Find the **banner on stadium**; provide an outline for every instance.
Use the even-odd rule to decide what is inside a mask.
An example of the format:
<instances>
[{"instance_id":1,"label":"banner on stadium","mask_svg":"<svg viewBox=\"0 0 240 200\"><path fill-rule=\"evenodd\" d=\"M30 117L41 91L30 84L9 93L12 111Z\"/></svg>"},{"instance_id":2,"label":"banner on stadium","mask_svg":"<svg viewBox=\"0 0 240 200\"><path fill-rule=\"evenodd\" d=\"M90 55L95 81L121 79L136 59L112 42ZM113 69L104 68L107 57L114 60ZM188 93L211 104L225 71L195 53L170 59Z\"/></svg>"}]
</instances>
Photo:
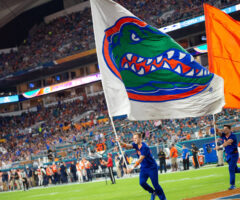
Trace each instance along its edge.
<instances>
[{"instance_id":1,"label":"banner on stadium","mask_svg":"<svg viewBox=\"0 0 240 200\"><path fill-rule=\"evenodd\" d=\"M239 55L240 49L240 22L233 19L227 14L216 8L207 4L204 4L204 9L206 21L206 28L207 38L209 66L210 71L220 76L224 79L224 89L226 105L224 106L227 108L240 108L240 65L239 67L240 59Z\"/></svg>"},{"instance_id":2,"label":"banner on stadium","mask_svg":"<svg viewBox=\"0 0 240 200\"><path fill-rule=\"evenodd\" d=\"M87 76L75 79L57 84L42 88L26 92L22 94L23 96L24 97L28 99L44 95L49 94L55 92L61 91L67 89L82 85L95 82L101 80L101 78L100 73L95 73L97 74L92 74Z\"/></svg>"},{"instance_id":3,"label":"banner on stadium","mask_svg":"<svg viewBox=\"0 0 240 200\"><path fill-rule=\"evenodd\" d=\"M19 99L18 95L12 95L14 96L10 96L0 97L0 104L4 104L9 103L18 102L19 100Z\"/></svg>"},{"instance_id":4,"label":"banner on stadium","mask_svg":"<svg viewBox=\"0 0 240 200\"><path fill-rule=\"evenodd\" d=\"M220 112L224 106L223 79L216 75L211 73L205 68L196 62L192 56L169 36L148 24L135 16L130 12L120 5L111 0L91 0L91 6L95 38L98 60L102 77L102 83L110 115L115 116L127 114L129 119L134 120L143 120L192 117L196 117Z\"/></svg>"}]
</instances>

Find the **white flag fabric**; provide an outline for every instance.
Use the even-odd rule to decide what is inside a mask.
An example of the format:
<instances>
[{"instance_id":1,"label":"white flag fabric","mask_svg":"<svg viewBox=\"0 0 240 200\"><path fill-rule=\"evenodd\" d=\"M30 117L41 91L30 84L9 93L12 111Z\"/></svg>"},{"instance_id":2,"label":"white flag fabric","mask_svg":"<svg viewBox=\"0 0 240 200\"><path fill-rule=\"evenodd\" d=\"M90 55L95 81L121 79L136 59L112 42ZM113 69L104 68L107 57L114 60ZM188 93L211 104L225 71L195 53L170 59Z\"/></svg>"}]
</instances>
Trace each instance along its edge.
<instances>
[{"instance_id":1,"label":"white flag fabric","mask_svg":"<svg viewBox=\"0 0 240 200\"><path fill-rule=\"evenodd\" d=\"M110 116L127 115L130 120L144 120L195 117L211 114L215 114L221 111L225 103L224 99L223 78L211 73L205 68L195 61L193 57L179 45L168 35L149 25L115 2L111 0L90 0L92 13L95 39L98 61L102 78L102 82Z\"/></svg>"}]
</instances>

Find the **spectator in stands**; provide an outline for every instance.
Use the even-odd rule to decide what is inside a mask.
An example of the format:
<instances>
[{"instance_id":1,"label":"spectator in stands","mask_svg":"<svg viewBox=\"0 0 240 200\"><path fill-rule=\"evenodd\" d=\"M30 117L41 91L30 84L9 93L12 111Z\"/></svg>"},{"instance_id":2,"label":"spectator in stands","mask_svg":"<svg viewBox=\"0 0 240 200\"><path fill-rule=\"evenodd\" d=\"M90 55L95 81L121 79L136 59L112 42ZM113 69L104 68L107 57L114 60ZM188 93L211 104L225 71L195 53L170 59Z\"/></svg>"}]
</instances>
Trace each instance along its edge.
<instances>
[{"instance_id":1,"label":"spectator in stands","mask_svg":"<svg viewBox=\"0 0 240 200\"><path fill-rule=\"evenodd\" d=\"M3 191L8 191L9 189L9 178L10 178L7 171L3 171L2 177L3 187Z\"/></svg>"},{"instance_id":2,"label":"spectator in stands","mask_svg":"<svg viewBox=\"0 0 240 200\"><path fill-rule=\"evenodd\" d=\"M184 170L189 170L189 155L190 155L189 151L184 144L183 146L182 144L182 154L183 164Z\"/></svg>"},{"instance_id":3,"label":"spectator in stands","mask_svg":"<svg viewBox=\"0 0 240 200\"><path fill-rule=\"evenodd\" d=\"M60 166L61 180L62 183L68 183L67 172L66 164L62 162Z\"/></svg>"},{"instance_id":4,"label":"spectator in stands","mask_svg":"<svg viewBox=\"0 0 240 200\"><path fill-rule=\"evenodd\" d=\"M128 158L125 152L123 151L122 153L124 154L124 158L123 155L120 155L120 164L123 171L123 172L122 176L126 174L127 174L127 169L126 162L128 166L129 165Z\"/></svg>"},{"instance_id":5,"label":"spectator in stands","mask_svg":"<svg viewBox=\"0 0 240 200\"><path fill-rule=\"evenodd\" d=\"M92 166L90 162L85 158L83 158L83 160L86 172L87 181L92 181L92 177L91 168Z\"/></svg>"},{"instance_id":6,"label":"spectator in stands","mask_svg":"<svg viewBox=\"0 0 240 200\"><path fill-rule=\"evenodd\" d=\"M10 190L15 190L15 170L11 170L10 173Z\"/></svg>"},{"instance_id":7,"label":"spectator in stands","mask_svg":"<svg viewBox=\"0 0 240 200\"><path fill-rule=\"evenodd\" d=\"M115 157L115 163L117 175L117 178L121 178L122 176L122 168L120 162L120 156L118 152Z\"/></svg>"},{"instance_id":8,"label":"spectator in stands","mask_svg":"<svg viewBox=\"0 0 240 200\"><path fill-rule=\"evenodd\" d=\"M50 166L47 166L46 169L47 183L47 185L50 184L54 183L53 182L53 172Z\"/></svg>"},{"instance_id":9,"label":"spectator in stands","mask_svg":"<svg viewBox=\"0 0 240 200\"><path fill-rule=\"evenodd\" d=\"M22 170L21 173L23 188L24 192L25 191L29 189L29 183L28 185L27 175L25 171L26 170Z\"/></svg>"},{"instance_id":10,"label":"spectator in stands","mask_svg":"<svg viewBox=\"0 0 240 200\"><path fill-rule=\"evenodd\" d=\"M116 183L113 171L113 165L112 154L108 153L108 161L107 162L103 160L102 160L105 166L107 166L108 170L109 170L109 174L112 184L116 184Z\"/></svg>"},{"instance_id":11,"label":"spectator in stands","mask_svg":"<svg viewBox=\"0 0 240 200\"><path fill-rule=\"evenodd\" d=\"M31 168L30 170L28 166L27 165L26 170L27 179L29 187L33 187L33 180L34 182L33 177L33 172Z\"/></svg>"},{"instance_id":12,"label":"spectator in stands","mask_svg":"<svg viewBox=\"0 0 240 200\"><path fill-rule=\"evenodd\" d=\"M85 163L83 159L80 161L81 172L83 179L83 181L86 181L87 179L86 175L87 176L85 165Z\"/></svg>"},{"instance_id":13,"label":"spectator in stands","mask_svg":"<svg viewBox=\"0 0 240 200\"><path fill-rule=\"evenodd\" d=\"M0 189L1 193L3 190L3 186L2 177L3 173L0 169Z\"/></svg>"},{"instance_id":14,"label":"spectator in stands","mask_svg":"<svg viewBox=\"0 0 240 200\"><path fill-rule=\"evenodd\" d=\"M39 166L37 170L36 170L38 178L38 186L42 186L43 184L43 180L45 172L46 174L45 169L43 173L43 168Z\"/></svg>"},{"instance_id":15,"label":"spectator in stands","mask_svg":"<svg viewBox=\"0 0 240 200\"><path fill-rule=\"evenodd\" d=\"M77 173L76 164L75 166L74 162L71 162L70 170L72 175L72 179L73 178L72 182L76 182L77 180Z\"/></svg>"},{"instance_id":16,"label":"spectator in stands","mask_svg":"<svg viewBox=\"0 0 240 200\"><path fill-rule=\"evenodd\" d=\"M160 150L158 154L159 161L160 165L159 169L160 171L161 174L164 169L165 173L167 172L166 163L166 154L163 150L163 148L160 148Z\"/></svg>"},{"instance_id":17,"label":"spectator in stands","mask_svg":"<svg viewBox=\"0 0 240 200\"><path fill-rule=\"evenodd\" d=\"M199 150L193 142L191 145L192 149L191 150L193 156L193 160L195 169L199 168L198 155Z\"/></svg>"},{"instance_id":18,"label":"spectator in stands","mask_svg":"<svg viewBox=\"0 0 240 200\"><path fill-rule=\"evenodd\" d=\"M51 167L53 174L53 183L56 184L59 182L58 177L58 171L57 166L54 161Z\"/></svg>"},{"instance_id":19,"label":"spectator in stands","mask_svg":"<svg viewBox=\"0 0 240 200\"><path fill-rule=\"evenodd\" d=\"M79 184L81 182L83 182L83 176L81 171L81 167L80 162L79 160L76 165L77 173L78 180Z\"/></svg>"},{"instance_id":20,"label":"spectator in stands","mask_svg":"<svg viewBox=\"0 0 240 200\"><path fill-rule=\"evenodd\" d=\"M177 160L178 156L178 152L174 144L171 145L170 153L171 163L172 171L177 171L178 167Z\"/></svg>"}]
</instances>

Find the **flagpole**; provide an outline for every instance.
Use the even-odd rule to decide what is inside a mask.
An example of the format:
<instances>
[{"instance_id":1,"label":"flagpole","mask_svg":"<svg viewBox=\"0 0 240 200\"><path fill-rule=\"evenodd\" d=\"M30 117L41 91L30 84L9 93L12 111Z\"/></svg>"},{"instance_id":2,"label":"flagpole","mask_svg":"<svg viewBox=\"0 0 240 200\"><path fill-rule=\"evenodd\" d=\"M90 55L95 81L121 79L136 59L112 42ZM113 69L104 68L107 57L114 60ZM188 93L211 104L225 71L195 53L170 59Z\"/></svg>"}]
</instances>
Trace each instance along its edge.
<instances>
[{"instance_id":1,"label":"flagpole","mask_svg":"<svg viewBox=\"0 0 240 200\"><path fill-rule=\"evenodd\" d=\"M110 110L108 109L108 114L110 119L114 134L115 134L115 137L119 137L118 136L116 132L115 126L113 120L113 119L110 113ZM125 157L123 153L122 148L119 141L117 141L120 151L123 157L123 160L125 164L127 169L128 169L128 165L126 161ZM104 90L103 88L103 92L105 99L107 107L108 108L108 101L105 94ZM103 87L103 83L101 80L102 85Z\"/></svg>"},{"instance_id":2,"label":"flagpole","mask_svg":"<svg viewBox=\"0 0 240 200\"><path fill-rule=\"evenodd\" d=\"M215 118L215 114L213 114L213 121L214 129L215 141L215 145L217 148L217 141L216 130L216 126L215 121L216 123Z\"/></svg>"},{"instance_id":3,"label":"flagpole","mask_svg":"<svg viewBox=\"0 0 240 200\"><path fill-rule=\"evenodd\" d=\"M128 165L126 161L125 157L123 153L122 148L119 142L120 141L117 141L120 151L123 157L123 159L127 169L128 169ZM115 126L113 120L113 119L110 115L109 113L110 120L113 128L113 129L115 136L118 137L117 133L116 132Z\"/></svg>"}]
</instances>

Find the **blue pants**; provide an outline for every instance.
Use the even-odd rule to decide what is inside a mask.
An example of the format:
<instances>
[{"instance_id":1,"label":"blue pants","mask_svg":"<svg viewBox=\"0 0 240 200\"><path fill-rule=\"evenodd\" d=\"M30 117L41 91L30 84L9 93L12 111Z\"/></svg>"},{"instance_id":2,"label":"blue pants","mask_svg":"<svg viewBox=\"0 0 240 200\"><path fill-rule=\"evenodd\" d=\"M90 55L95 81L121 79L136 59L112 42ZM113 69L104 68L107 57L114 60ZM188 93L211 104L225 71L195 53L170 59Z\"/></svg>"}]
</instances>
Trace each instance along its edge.
<instances>
[{"instance_id":1,"label":"blue pants","mask_svg":"<svg viewBox=\"0 0 240 200\"><path fill-rule=\"evenodd\" d=\"M62 183L68 183L67 175L64 173L61 174L61 179Z\"/></svg>"},{"instance_id":2,"label":"blue pants","mask_svg":"<svg viewBox=\"0 0 240 200\"><path fill-rule=\"evenodd\" d=\"M159 198L161 200L166 200L165 194L164 193L161 187L158 182L158 171L157 166L156 168L146 169L140 171L140 185L146 190L150 193L151 193L155 192ZM148 178L150 178L153 185L155 189L155 190L148 184L147 183Z\"/></svg>"},{"instance_id":3,"label":"blue pants","mask_svg":"<svg viewBox=\"0 0 240 200\"><path fill-rule=\"evenodd\" d=\"M58 180L58 174L55 172L53 176L54 177L53 182L55 184L57 184Z\"/></svg>"},{"instance_id":4,"label":"blue pants","mask_svg":"<svg viewBox=\"0 0 240 200\"><path fill-rule=\"evenodd\" d=\"M238 153L236 154L230 155L227 159L227 161L229 165L230 182L230 185L235 185L235 173L240 173L240 168L237 167L237 162L239 157Z\"/></svg>"}]
</instances>

